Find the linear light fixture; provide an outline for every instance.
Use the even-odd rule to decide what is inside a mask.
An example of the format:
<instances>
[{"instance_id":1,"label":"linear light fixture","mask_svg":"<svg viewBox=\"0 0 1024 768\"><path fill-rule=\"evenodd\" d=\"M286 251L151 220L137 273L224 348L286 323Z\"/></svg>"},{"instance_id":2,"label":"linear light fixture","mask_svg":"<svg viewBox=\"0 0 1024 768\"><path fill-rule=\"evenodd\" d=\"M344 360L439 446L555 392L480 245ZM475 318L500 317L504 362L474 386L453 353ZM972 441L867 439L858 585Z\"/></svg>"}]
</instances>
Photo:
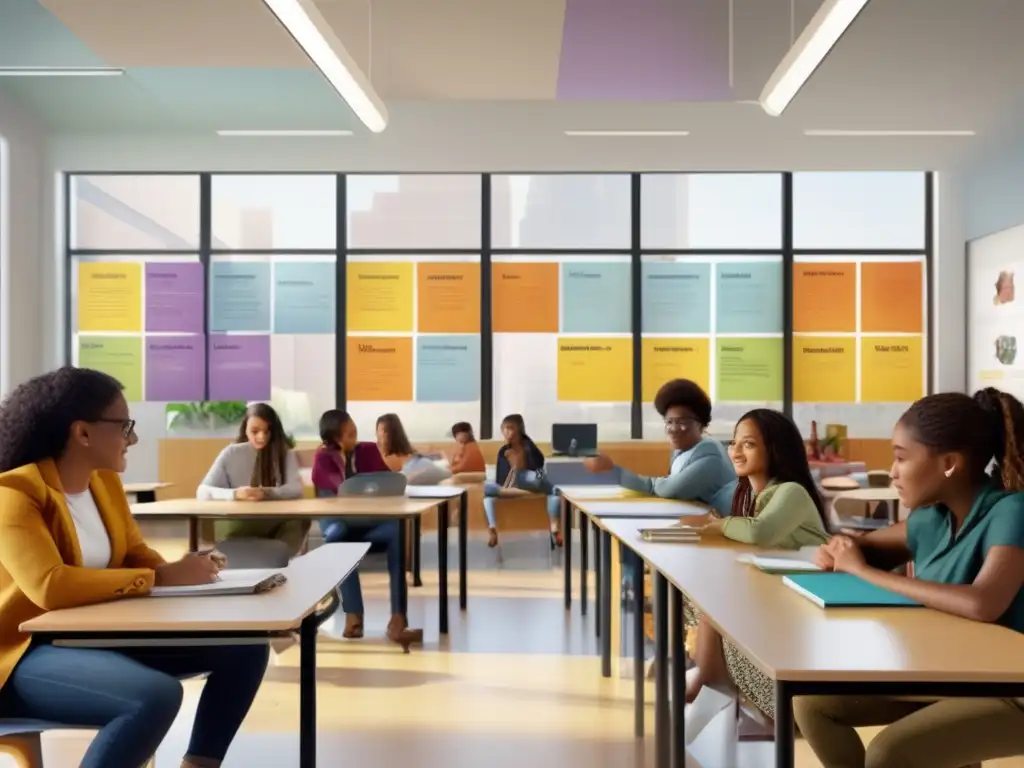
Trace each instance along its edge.
<instances>
[{"instance_id":1,"label":"linear light fixture","mask_svg":"<svg viewBox=\"0 0 1024 768\"><path fill-rule=\"evenodd\" d=\"M388 117L385 105L317 8L313 0L263 0L265 4L321 73L369 130L378 133L386 129Z\"/></svg>"},{"instance_id":2,"label":"linear light fixture","mask_svg":"<svg viewBox=\"0 0 1024 768\"><path fill-rule=\"evenodd\" d=\"M814 137L971 137L976 136L976 132L972 130L888 130L884 129L868 130L820 129L808 129L803 132L805 136Z\"/></svg>"},{"instance_id":3,"label":"linear light fixture","mask_svg":"<svg viewBox=\"0 0 1024 768\"><path fill-rule=\"evenodd\" d=\"M217 135L224 137L345 137L352 136L353 132L349 130L317 130L218 130Z\"/></svg>"},{"instance_id":4,"label":"linear light fixture","mask_svg":"<svg viewBox=\"0 0 1024 768\"><path fill-rule=\"evenodd\" d=\"M120 76L124 74L124 69L113 67L44 67L2 66L0 70L0 77L50 77L107 76Z\"/></svg>"},{"instance_id":5,"label":"linear light fixture","mask_svg":"<svg viewBox=\"0 0 1024 768\"><path fill-rule=\"evenodd\" d=\"M870 0L825 0L786 55L767 83L760 97L760 104L766 113L779 117Z\"/></svg>"},{"instance_id":6,"label":"linear light fixture","mask_svg":"<svg viewBox=\"0 0 1024 768\"><path fill-rule=\"evenodd\" d=\"M690 132L683 130L565 130L564 135L572 137L682 137L689 136Z\"/></svg>"}]
</instances>

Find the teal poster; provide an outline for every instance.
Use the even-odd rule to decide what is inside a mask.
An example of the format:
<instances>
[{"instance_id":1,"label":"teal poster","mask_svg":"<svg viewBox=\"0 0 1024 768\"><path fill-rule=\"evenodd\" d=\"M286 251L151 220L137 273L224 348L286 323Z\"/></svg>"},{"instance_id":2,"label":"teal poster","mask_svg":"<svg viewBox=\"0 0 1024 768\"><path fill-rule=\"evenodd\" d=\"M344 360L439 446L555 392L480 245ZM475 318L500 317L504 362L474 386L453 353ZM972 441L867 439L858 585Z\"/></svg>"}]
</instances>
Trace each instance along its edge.
<instances>
[{"instance_id":1,"label":"teal poster","mask_svg":"<svg viewBox=\"0 0 1024 768\"><path fill-rule=\"evenodd\" d=\"M631 333L631 266L628 262L569 262L561 264L562 308L562 333Z\"/></svg>"},{"instance_id":2,"label":"teal poster","mask_svg":"<svg viewBox=\"0 0 1024 768\"><path fill-rule=\"evenodd\" d=\"M724 262L716 265L716 333L782 333L782 260L770 261L764 260L755 262Z\"/></svg>"},{"instance_id":3,"label":"teal poster","mask_svg":"<svg viewBox=\"0 0 1024 768\"><path fill-rule=\"evenodd\" d=\"M210 267L210 332L246 331L269 332L271 328L270 265L268 261L253 262L214 260Z\"/></svg>"},{"instance_id":4,"label":"teal poster","mask_svg":"<svg viewBox=\"0 0 1024 768\"><path fill-rule=\"evenodd\" d=\"M472 402L480 400L480 340L478 335L471 334L418 336L416 348L416 380L415 401L420 402Z\"/></svg>"},{"instance_id":5,"label":"teal poster","mask_svg":"<svg viewBox=\"0 0 1024 768\"><path fill-rule=\"evenodd\" d=\"M335 302L336 268L334 263L325 261L311 262L296 261L292 262L277 262L274 266L274 332L280 334L329 334L335 332Z\"/></svg>"},{"instance_id":6,"label":"teal poster","mask_svg":"<svg viewBox=\"0 0 1024 768\"><path fill-rule=\"evenodd\" d=\"M647 333L710 334L711 314L710 304L711 282L711 264L704 262L678 262L643 262L642 267L642 332Z\"/></svg>"}]
</instances>

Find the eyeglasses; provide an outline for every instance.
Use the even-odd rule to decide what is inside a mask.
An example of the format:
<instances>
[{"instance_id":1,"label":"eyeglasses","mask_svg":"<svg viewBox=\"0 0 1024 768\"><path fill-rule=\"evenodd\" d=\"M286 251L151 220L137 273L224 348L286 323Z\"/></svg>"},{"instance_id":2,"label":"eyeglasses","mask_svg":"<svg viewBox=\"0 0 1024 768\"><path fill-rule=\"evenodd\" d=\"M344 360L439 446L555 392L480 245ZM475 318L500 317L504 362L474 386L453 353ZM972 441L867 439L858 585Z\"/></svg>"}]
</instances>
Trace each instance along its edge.
<instances>
[{"instance_id":1,"label":"eyeglasses","mask_svg":"<svg viewBox=\"0 0 1024 768\"><path fill-rule=\"evenodd\" d=\"M664 422L666 431L687 431L693 426L699 423L696 418L685 418L664 419Z\"/></svg>"},{"instance_id":2,"label":"eyeglasses","mask_svg":"<svg viewBox=\"0 0 1024 768\"><path fill-rule=\"evenodd\" d=\"M121 428L123 438L128 439L133 434L137 420L131 419L116 419L102 418L94 420L97 422L102 423L118 424Z\"/></svg>"}]
</instances>

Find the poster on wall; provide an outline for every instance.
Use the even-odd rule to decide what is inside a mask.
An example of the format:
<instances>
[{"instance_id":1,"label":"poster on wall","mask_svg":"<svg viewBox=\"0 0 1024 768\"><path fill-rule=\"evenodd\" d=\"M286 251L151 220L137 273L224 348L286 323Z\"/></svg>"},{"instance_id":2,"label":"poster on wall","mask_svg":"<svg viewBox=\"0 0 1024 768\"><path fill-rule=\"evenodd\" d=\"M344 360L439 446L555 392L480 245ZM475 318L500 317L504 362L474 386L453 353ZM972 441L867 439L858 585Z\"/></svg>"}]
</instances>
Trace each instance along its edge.
<instances>
[{"instance_id":1,"label":"poster on wall","mask_svg":"<svg viewBox=\"0 0 1024 768\"><path fill-rule=\"evenodd\" d=\"M971 391L990 386L1009 392L1019 398L1024 398L1024 358L1018 350L1024 336L1024 297L1016 297L1016 281L1024 278L1024 224L972 241L968 247L968 317L967 321L968 383Z\"/></svg>"}]
</instances>

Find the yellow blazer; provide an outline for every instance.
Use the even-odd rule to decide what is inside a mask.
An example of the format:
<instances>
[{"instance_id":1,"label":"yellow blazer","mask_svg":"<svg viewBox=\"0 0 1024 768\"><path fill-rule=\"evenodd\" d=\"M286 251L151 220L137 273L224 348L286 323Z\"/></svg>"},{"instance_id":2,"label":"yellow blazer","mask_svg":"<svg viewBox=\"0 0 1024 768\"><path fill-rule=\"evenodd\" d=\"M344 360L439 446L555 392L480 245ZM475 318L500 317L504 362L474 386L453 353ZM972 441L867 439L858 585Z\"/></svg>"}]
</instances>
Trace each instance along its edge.
<instances>
[{"instance_id":1,"label":"yellow blazer","mask_svg":"<svg viewBox=\"0 0 1024 768\"><path fill-rule=\"evenodd\" d=\"M28 648L32 637L18 630L21 624L48 611L102 602L147 593L154 584L155 568L165 562L159 554L147 546L131 515L121 480L116 473L104 471L94 473L89 486L110 538L111 556L108 568L84 568L76 529L68 508L54 461L47 460L0 474L0 688L4 685L19 660Z\"/></svg>"}]
</instances>

